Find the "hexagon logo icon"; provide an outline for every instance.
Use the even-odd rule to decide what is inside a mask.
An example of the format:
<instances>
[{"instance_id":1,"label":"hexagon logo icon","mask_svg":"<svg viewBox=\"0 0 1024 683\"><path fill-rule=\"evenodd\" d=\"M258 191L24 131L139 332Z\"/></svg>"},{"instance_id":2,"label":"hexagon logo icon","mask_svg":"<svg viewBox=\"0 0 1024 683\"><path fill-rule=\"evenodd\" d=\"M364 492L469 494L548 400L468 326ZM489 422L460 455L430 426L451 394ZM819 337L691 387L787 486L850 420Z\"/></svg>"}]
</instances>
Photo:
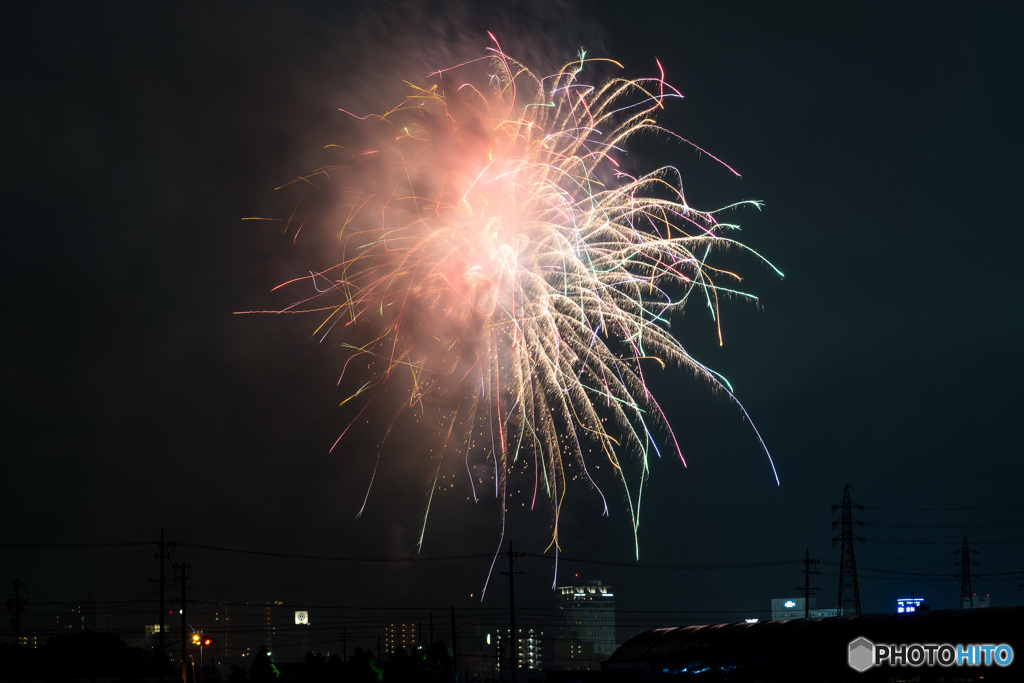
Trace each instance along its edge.
<instances>
[{"instance_id":1,"label":"hexagon logo icon","mask_svg":"<svg viewBox=\"0 0 1024 683\"><path fill-rule=\"evenodd\" d=\"M870 641L863 637L860 637L849 643L849 647L848 662L850 667L859 672L863 672L872 667L874 663L874 644Z\"/></svg>"}]
</instances>

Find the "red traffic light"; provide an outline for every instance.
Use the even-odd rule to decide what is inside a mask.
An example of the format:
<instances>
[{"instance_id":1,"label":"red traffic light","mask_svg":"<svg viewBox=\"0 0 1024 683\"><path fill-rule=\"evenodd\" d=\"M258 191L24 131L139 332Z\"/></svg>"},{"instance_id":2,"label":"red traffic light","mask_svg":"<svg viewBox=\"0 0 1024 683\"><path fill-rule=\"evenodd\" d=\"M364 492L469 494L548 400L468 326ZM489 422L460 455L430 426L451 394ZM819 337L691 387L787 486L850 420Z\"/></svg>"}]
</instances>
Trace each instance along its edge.
<instances>
[{"instance_id":1,"label":"red traffic light","mask_svg":"<svg viewBox=\"0 0 1024 683\"><path fill-rule=\"evenodd\" d=\"M211 638L208 637L203 639L202 644L205 646L210 646L215 641Z\"/></svg>"}]
</instances>

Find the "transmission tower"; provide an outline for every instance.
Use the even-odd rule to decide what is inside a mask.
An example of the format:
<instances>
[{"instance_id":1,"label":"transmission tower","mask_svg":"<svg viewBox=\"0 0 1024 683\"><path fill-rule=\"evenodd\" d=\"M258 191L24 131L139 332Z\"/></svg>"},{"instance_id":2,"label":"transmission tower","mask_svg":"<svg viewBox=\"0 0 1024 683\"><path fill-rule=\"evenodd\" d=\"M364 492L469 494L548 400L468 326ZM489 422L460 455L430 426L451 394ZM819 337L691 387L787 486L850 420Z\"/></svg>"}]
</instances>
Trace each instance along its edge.
<instances>
[{"instance_id":1,"label":"transmission tower","mask_svg":"<svg viewBox=\"0 0 1024 683\"><path fill-rule=\"evenodd\" d=\"M962 548L953 552L961 555L961 559L953 564L961 567L959 574L961 580L960 609L969 609L974 607L973 593L970 566L978 566L978 562L970 562L970 554L973 553L977 554L977 550L970 550L968 543L967 536L964 534Z\"/></svg>"},{"instance_id":2,"label":"transmission tower","mask_svg":"<svg viewBox=\"0 0 1024 683\"><path fill-rule=\"evenodd\" d=\"M863 506L853 504L850 498L848 483L844 489L844 496L841 504L832 506L833 515L837 510L841 510L841 520L832 522L833 528L841 524L842 529L840 537L833 537L832 542L841 541L840 572L837 605L837 615L842 616L861 615L861 609L853 540L864 542L864 538L853 534L853 524L863 526L863 522L853 518L853 507L863 511Z\"/></svg>"}]
</instances>

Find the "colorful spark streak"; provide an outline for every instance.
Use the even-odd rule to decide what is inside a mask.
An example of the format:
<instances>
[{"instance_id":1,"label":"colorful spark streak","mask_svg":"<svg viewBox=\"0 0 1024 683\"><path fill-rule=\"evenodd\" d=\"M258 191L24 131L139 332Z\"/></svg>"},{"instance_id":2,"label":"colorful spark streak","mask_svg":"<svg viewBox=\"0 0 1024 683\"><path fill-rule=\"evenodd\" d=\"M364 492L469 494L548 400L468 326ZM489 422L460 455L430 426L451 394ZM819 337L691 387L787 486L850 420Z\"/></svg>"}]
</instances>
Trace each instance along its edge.
<instances>
[{"instance_id":1,"label":"colorful spark streak","mask_svg":"<svg viewBox=\"0 0 1024 683\"><path fill-rule=\"evenodd\" d=\"M381 448L403 413L434 414L444 445L432 453L435 475L423 519L424 529L444 461L464 460L473 498L478 497L470 460L484 458L493 474L495 496L502 502L501 531L503 541L512 474L528 477L530 509L540 504L551 509L551 544L557 559L560 517L569 482L581 478L607 499L592 475L594 466L610 465L622 489L635 534L648 462L667 443L675 457L684 459L672 427L646 383L645 372L681 365L726 393L746 416L725 380L690 356L670 330L670 322L692 300L701 299L716 321L722 297L754 298L734 288L739 276L709 265L709 256L722 248L737 248L765 259L727 235L738 226L720 221L720 214L745 202L714 211L698 211L685 201L680 173L671 166L633 177L621 168L629 141L645 131L708 154L657 123L654 116L681 94L660 76L633 80L614 78L596 88L578 78L593 60L621 69L615 61L580 58L542 79L497 48L480 59L431 74L428 87L412 87L405 100L385 114L355 118L361 142L336 148L344 161L299 180L341 186L337 206L340 259L329 269L281 285L309 288L300 300L275 313L319 312L318 339L334 334L348 354L339 383L349 388L357 419L387 390L404 392L401 404L382 425ZM366 498L383 458L379 449Z\"/></svg>"}]
</instances>

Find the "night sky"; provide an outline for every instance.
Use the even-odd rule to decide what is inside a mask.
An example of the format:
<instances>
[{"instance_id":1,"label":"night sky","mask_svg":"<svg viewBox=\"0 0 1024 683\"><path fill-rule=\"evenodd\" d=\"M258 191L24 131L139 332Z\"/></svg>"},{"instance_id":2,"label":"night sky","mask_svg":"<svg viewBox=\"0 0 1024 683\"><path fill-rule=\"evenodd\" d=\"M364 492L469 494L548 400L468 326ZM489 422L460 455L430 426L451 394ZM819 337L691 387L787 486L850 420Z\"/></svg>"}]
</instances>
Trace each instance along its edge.
<instances>
[{"instance_id":1,"label":"night sky","mask_svg":"<svg viewBox=\"0 0 1024 683\"><path fill-rule=\"evenodd\" d=\"M435 503L420 560L412 563L431 471L411 433L395 439L358 520L374 458L358 437L328 452L346 422L336 381L344 355L312 337L314 318L233 315L278 305L269 289L324 263L327 242L282 235L278 224L241 219L286 215L295 198L273 189L319 166L349 111L380 111L429 72L483 52L493 30L506 52L542 69L573 59L579 47L621 61L630 77L657 75L656 58L685 97L665 114L665 124L739 170L742 180L683 148L647 151L680 162L689 201L706 208L742 199L764 200L763 212L741 211L742 239L786 273L781 279L751 257L735 259L759 305L731 302L722 307L723 347L705 310L694 307L674 329L696 358L728 377L776 461L780 487L751 427L732 403L674 370L652 380L688 459L656 461L645 496L636 561L626 508L616 497L606 519L592 491L576 490L562 520L562 556L556 581L602 579L616 588L621 638L650 627L769 617L770 598L797 596L805 550L820 561L818 606L835 606L840 552L832 522L847 483L863 524L856 549L863 611L888 611L912 590L939 609L958 605L957 554L965 533L974 549L974 589L1002 607L1024 602L1020 317L1021 229L1021 11L1005 3L586 3L334 3L104 4L33 14L5 26L3 225L3 492L0 496L0 581L6 598L15 578L27 584L38 620L73 600L126 601L153 623L158 534L179 543L173 560L192 564L191 591L200 602L280 600L335 619L374 606L381 621L457 608L498 620L507 606L507 560L501 557L484 603L479 599L499 537L494 499L473 503L463 482ZM506 539L528 555L515 563L521 620L552 613L554 566L546 547L547 515L517 515Z\"/></svg>"}]
</instances>

